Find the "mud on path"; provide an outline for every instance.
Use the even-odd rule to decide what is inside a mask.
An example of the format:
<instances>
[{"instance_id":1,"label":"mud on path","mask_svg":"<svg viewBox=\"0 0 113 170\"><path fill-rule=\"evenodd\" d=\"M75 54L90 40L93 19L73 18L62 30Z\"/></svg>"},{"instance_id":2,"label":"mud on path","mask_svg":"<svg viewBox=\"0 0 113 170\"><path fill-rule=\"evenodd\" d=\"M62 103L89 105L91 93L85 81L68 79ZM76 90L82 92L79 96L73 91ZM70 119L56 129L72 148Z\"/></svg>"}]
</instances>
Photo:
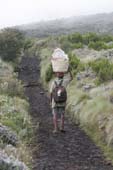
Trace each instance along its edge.
<instances>
[{"instance_id":1,"label":"mud on path","mask_svg":"<svg viewBox=\"0 0 113 170\"><path fill-rule=\"evenodd\" d=\"M101 151L99 149L89 138L78 126L73 124L66 118L65 125L66 133L61 135L60 131L57 135L52 134L53 127L52 123L52 119L51 110L49 106L49 102L46 93L43 89L41 84L39 83L39 79L40 71L38 66L39 64L38 60L35 58L23 58L23 59L20 65L21 70L19 73L19 78L24 81L26 85L26 89L25 93L29 100L30 106L30 112L34 126L34 143L32 147L33 151L33 166L32 170L113 170L113 166L107 163L102 155Z\"/></svg>"}]
</instances>

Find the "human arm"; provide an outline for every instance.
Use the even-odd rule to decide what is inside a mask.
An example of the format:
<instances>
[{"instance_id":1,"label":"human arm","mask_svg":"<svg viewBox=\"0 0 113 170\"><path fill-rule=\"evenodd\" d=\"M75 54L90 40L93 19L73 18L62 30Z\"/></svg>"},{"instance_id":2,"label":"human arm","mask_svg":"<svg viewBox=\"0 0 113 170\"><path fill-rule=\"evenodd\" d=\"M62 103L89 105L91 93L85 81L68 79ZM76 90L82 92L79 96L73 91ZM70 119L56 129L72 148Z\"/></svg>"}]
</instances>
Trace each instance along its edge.
<instances>
[{"instance_id":1,"label":"human arm","mask_svg":"<svg viewBox=\"0 0 113 170\"><path fill-rule=\"evenodd\" d=\"M50 89L50 96L49 94L50 98L50 105L52 102L52 95L54 87L54 80L51 84Z\"/></svg>"},{"instance_id":2,"label":"human arm","mask_svg":"<svg viewBox=\"0 0 113 170\"><path fill-rule=\"evenodd\" d=\"M73 79L73 77L70 67L69 67L68 71L70 75L70 81L74 80Z\"/></svg>"},{"instance_id":3,"label":"human arm","mask_svg":"<svg viewBox=\"0 0 113 170\"><path fill-rule=\"evenodd\" d=\"M70 81L74 80L73 79L73 76L71 71L69 71L71 79Z\"/></svg>"}]
</instances>

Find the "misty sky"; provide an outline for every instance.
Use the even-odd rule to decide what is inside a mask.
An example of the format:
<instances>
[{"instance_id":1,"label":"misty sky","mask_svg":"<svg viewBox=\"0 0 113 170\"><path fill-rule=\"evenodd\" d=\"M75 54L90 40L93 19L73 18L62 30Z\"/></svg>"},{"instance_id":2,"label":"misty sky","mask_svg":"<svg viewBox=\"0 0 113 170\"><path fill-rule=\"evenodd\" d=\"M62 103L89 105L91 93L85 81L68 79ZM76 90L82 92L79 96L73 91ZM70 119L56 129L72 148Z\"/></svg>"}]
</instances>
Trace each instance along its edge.
<instances>
[{"instance_id":1,"label":"misty sky","mask_svg":"<svg viewBox=\"0 0 113 170\"><path fill-rule=\"evenodd\" d=\"M87 15L91 14L100 13L107 12L105 13L112 12L113 12L113 0L0 0L0 28L1 28L9 26L19 25L28 23L35 22L42 20L47 20L66 17L82 15Z\"/></svg>"}]
</instances>

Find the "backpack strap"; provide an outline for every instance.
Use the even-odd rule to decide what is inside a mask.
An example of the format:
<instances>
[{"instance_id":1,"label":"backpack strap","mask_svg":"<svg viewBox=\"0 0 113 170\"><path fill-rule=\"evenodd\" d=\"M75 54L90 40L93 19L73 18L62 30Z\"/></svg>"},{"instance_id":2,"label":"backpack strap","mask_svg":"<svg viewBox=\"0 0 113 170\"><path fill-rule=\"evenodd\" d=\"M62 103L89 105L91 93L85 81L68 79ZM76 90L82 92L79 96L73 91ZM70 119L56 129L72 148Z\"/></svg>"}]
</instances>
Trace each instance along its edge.
<instances>
[{"instance_id":1,"label":"backpack strap","mask_svg":"<svg viewBox=\"0 0 113 170\"><path fill-rule=\"evenodd\" d=\"M54 82L57 88L58 85L56 81L54 81Z\"/></svg>"},{"instance_id":2,"label":"backpack strap","mask_svg":"<svg viewBox=\"0 0 113 170\"><path fill-rule=\"evenodd\" d=\"M59 85L61 86L63 82L63 79L62 79Z\"/></svg>"},{"instance_id":3,"label":"backpack strap","mask_svg":"<svg viewBox=\"0 0 113 170\"><path fill-rule=\"evenodd\" d=\"M55 80L54 82L56 86L57 87L62 85L63 81L63 79L62 79L59 84L58 86L58 84Z\"/></svg>"}]
</instances>

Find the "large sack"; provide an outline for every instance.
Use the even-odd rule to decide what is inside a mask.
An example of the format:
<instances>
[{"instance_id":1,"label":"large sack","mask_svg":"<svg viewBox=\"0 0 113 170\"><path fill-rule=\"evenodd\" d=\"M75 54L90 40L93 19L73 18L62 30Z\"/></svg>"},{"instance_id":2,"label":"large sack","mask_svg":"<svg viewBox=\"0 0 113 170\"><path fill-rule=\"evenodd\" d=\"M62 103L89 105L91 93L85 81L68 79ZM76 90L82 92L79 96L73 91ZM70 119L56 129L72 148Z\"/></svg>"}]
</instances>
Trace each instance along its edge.
<instances>
[{"instance_id":1,"label":"large sack","mask_svg":"<svg viewBox=\"0 0 113 170\"><path fill-rule=\"evenodd\" d=\"M56 49L55 49L52 55L52 59L51 59L53 71L56 72L67 72L68 70L69 64L69 60L67 54L64 54L66 53L62 50L58 48Z\"/></svg>"},{"instance_id":2,"label":"large sack","mask_svg":"<svg viewBox=\"0 0 113 170\"><path fill-rule=\"evenodd\" d=\"M52 59L67 59L68 61L68 57L67 53L66 55L64 51L59 48L58 48L56 49L55 49L52 55Z\"/></svg>"}]
</instances>

